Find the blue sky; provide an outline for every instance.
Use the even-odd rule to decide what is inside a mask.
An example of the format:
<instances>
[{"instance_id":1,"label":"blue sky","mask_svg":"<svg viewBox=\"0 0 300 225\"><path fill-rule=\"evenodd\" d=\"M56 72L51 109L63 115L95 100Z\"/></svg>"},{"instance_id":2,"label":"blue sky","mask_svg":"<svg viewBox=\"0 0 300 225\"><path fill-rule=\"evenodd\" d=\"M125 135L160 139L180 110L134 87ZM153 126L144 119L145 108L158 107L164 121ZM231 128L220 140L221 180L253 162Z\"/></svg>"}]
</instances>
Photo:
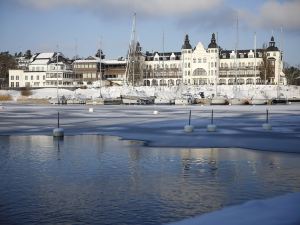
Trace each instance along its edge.
<instances>
[{"instance_id":1,"label":"blue sky","mask_svg":"<svg viewBox=\"0 0 300 225\"><path fill-rule=\"evenodd\" d=\"M0 4L0 25L1 29L0 42L0 51L9 51L13 53L30 49L34 52L53 51L59 50L69 57L73 57L77 49L77 54L82 57L94 55L102 38L102 47L107 58L115 58L126 55L131 31L133 12L137 12L137 35L144 51L162 51L163 31L165 35L165 51L180 51L185 34L189 34L193 47L200 41L206 46L209 42L212 32L218 33L218 40L221 47L225 49L233 49L236 41L236 19L238 14L240 24L239 29L239 48L253 48L254 42L254 32L257 32L257 46L261 47L263 43L268 43L273 32L278 46L282 46L285 61L292 65L300 64L299 54L300 50L300 0L253 0L249 1L237 0L147 0L19 0L2 0ZM283 32L280 32L282 26Z\"/></svg>"}]
</instances>

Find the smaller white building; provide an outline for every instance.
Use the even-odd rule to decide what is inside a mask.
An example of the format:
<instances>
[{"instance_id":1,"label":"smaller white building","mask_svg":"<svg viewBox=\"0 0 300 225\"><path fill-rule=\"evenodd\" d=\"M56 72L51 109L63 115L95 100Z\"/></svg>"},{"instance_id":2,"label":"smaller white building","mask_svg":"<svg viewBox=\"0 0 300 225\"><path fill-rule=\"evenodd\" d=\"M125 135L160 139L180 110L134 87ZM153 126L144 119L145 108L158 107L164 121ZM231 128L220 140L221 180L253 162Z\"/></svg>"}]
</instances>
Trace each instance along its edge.
<instances>
[{"instance_id":1,"label":"smaller white building","mask_svg":"<svg viewBox=\"0 0 300 225\"><path fill-rule=\"evenodd\" d=\"M71 63L64 57L62 53L53 52L55 53L40 53L35 55L32 60L28 65L28 69L24 70L9 70L9 88L30 87L34 88L45 87L56 87L58 83L58 85L64 87L72 87L75 79L76 81L76 77L73 72Z\"/></svg>"}]
</instances>

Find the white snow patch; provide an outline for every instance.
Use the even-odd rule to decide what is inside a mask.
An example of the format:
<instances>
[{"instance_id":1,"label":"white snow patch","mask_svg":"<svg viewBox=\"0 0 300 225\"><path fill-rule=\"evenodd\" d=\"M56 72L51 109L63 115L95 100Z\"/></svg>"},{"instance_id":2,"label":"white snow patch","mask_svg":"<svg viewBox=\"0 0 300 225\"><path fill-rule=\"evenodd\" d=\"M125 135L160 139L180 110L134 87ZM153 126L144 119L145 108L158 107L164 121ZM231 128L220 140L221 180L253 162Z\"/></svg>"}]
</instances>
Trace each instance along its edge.
<instances>
[{"instance_id":1,"label":"white snow patch","mask_svg":"<svg viewBox=\"0 0 300 225\"><path fill-rule=\"evenodd\" d=\"M239 225L251 225L255 224L270 225L293 225L300 224L300 193L293 193L265 200L258 200L250 201L241 205L230 207L228 207L218 211L210 213L197 217L170 224L171 225L218 225L222 224Z\"/></svg>"}]
</instances>

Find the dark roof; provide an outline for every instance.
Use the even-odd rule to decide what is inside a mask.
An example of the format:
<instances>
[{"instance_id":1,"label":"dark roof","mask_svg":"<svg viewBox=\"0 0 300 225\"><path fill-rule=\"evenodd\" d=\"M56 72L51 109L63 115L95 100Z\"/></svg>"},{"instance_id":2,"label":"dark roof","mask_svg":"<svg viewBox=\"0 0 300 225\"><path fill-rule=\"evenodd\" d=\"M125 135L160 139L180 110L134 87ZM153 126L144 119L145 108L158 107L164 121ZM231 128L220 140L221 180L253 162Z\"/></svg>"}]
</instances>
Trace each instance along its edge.
<instances>
[{"instance_id":1,"label":"dark roof","mask_svg":"<svg viewBox=\"0 0 300 225\"><path fill-rule=\"evenodd\" d=\"M253 54L254 52L254 50L246 49L248 50L238 50L238 57L236 58L242 58L241 55L243 55L243 58L248 58L248 53L252 50ZM220 53L220 59L224 58L224 57L221 56L225 55L225 58L226 58L230 58L230 54L235 50L221 50ZM263 51L263 49L256 49L256 58L260 58L261 57L260 55Z\"/></svg>"},{"instance_id":2,"label":"dark roof","mask_svg":"<svg viewBox=\"0 0 300 225\"><path fill-rule=\"evenodd\" d=\"M189 41L189 36L186 34L184 42L183 46L182 44L182 49L192 49L192 47Z\"/></svg>"},{"instance_id":3,"label":"dark roof","mask_svg":"<svg viewBox=\"0 0 300 225\"><path fill-rule=\"evenodd\" d=\"M267 51L279 51L277 47L276 48L274 38L272 35L271 40L269 43L269 48L268 46Z\"/></svg>"},{"instance_id":4,"label":"dark roof","mask_svg":"<svg viewBox=\"0 0 300 225\"><path fill-rule=\"evenodd\" d=\"M208 48L218 48L218 46L216 42L215 34L213 32L210 44L209 43Z\"/></svg>"},{"instance_id":5,"label":"dark roof","mask_svg":"<svg viewBox=\"0 0 300 225\"><path fill-rule=\"evenodd\" d=\"M165 61L170 60L170 58L172 54L173 53L174 53L175 57L175 60L180 60L181 52L164 52L165 53L159 52L154 52L152 53L146 52L145 57L145 61L153 61L154 59L154 57L157 53L159 56L159 60L163 60L163 57Z\"/></svg>"}]
</instances>

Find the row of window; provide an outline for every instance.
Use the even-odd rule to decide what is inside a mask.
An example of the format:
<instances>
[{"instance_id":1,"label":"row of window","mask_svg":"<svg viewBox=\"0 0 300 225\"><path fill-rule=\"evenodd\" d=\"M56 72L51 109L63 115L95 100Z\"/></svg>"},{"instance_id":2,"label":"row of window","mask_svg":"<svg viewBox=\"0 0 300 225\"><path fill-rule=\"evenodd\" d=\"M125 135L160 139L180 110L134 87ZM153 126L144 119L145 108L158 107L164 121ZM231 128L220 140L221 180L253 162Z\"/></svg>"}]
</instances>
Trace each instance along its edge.
<instances>
[{"instance_id":1,"label":"row of window","mask_svg":"<svg viewBox=\"0 0 300 225\"><path fill-rule=\"evenodd\" d=\"M167 57L163 57L155 56L154 59L154 61L159 61L160 59L161 57L162 59L162 61L166 61L167 59ZM171 55L170 60L175 60L176 58L176 56L172 56Z\"/></svg>"},{"instance_id":2,"label":"row of window","mask_svg":"<svg viewBox=\"0 0 300 225\"><path fill-rule=\"evenodd\" d=\"M74 64L74 68L96 68L96 64L94 62L93 64L89 63L90 64L85 63L83 64Z\"/></svg>"},{"instance_id":3,"label":"row of window","mask_svg":"<svg viewBox=\"0 0 300 225\"><path fill-rule=\"evenodd\" d=\"M19 80L19 76L17 74L16 76L16 80ZM14 80L14 76L12 76L11 75L10 80Z\"/></svg>"},{"instance_id":4,"label":"row of window","mask_svg":"<svg viewBox=\"0 0 300 225\"><path fill-rule=\"evenodd\" d=\"M207 61L207 59L205 58L201 59L203 58L198 58L198 63L206 63ZM195 58L193 58L193 63L197 63L197 59Z\"/></svg>"},{"instance_id":5,"label":"row of window","mask_svg":"<svg viewBox=\"0 0 300 225\"><path fill-rule=\"evenodd\" d=\"M30 70L33 71L45 71L45 68L43 67L35 67L34 66L30 67Z\"/></svg>"},{"instance_id":6,"label":"row of window","mask_svg":"<svg viewBox=\"0 0 300 225\"><path fill-rule=\"evenodd\" d=\"M218 49L208 49L207 52L210 53L218 53Z\"/></svg>"},{"instance_id":7,"label":"row of window","mask_svg":"<svg viewBox=\"0 0 300 225\"><path fill-rule=\"evenodd\" d=\"M153 70L154 69L166 68L164 69L172 68L180 68L180 64L154 64L153 66ZM152 69L152 65L145 65L144 68L148 69Z\"/></svg>"},{"instance_id":8,"label":"row of window","mask_svg":"<svg viewBox=\"0 0 300 225\"><path fill-rule=\"evenodd\" d=\"M229 62L231 63L221 63L220 66L222 68L233 68L235 67L235 63L233 62ZM249 63L243 62L239 62L238 65L240 67L244 67L249 66L247 67L252 67L254 66L254 62L247 62ZM262 60L261 62L257 62L256 65L257 66L261 66L263 64Z\"/></svg>"}]
</instances>

